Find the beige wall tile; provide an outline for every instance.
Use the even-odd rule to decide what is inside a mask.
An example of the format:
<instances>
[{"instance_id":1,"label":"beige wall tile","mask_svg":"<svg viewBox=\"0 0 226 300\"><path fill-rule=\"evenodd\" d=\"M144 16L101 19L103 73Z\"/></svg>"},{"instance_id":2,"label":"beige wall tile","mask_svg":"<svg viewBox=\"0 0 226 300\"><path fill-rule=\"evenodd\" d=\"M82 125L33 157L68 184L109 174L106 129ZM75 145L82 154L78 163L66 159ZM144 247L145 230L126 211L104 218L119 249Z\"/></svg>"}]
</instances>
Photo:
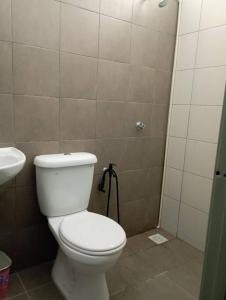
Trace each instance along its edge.
<instances>
[{"instance_id":1,"label":"beige wall tile","mask_svg":"<svg viewBox=\"0 0 226 300\"><path fill-rule=\"evenodd\" d=\"M154 83L153 92L153 102L157 104L164 104L168 105L170 101L171 81L171 72L159 70L156 70L155 73Z\"/></svg>"},{"instance_id":2,"label":"beige wall tile","mask_svg":"<svg viewBox=\"0 0 226 300\"><path fill-rule=\"evenodd\" d=\"M3 94L1 95L0 93L0 141L1 143L5 142L9 142L13 141L14 137L13 114L14 116L13 109L13 100L12 95Z\"/></svg>"},{"instance_id":3,"label":"beige wall tile","mask_svg":"<svg viewBox=\"0 0 226 300\"><path fill-rule=\"evenodd\" d=\"M59 143L54 141L49 141L45 142L24 142L16 143L16 147L22 151L26 156L26 163L23 169L16 177L16 185L19 186L31 186L36 184L35 181L35 167L33 161L34 161L34 157L38 155L49 154L58 153L59 151Z\"/></svg>"},{"instance_id":4,"label":"beige wall tile","mask_svg":"<svg viewBox=\"0 0 226 300\"><path fill-rule=\"evenodd\" d=\"M55 256L56 243L45 225L46 218L40 214L35 190L35 170L33 161L34 155L50 153L86 151L97 154L98 162L95 167L95 176L89 209L98 213L105 213L106 197L98 192L97 188L103 169L111 162L116 163L119 176L129 171L126 178L121 178L125 188L121 192L124 198L122 210L123 225L129 235L157 226L158 218L162 170L165 143L164 134L171 76L171 60L177 9L172 0L164 10L158 7L158 0L147 1L139 0L58 0L0 0L0 40L5 41L0 43L0 113L2 123L0 127L0 147L16 146L26 154L27 162L22 172L12 181L3 187L5 189L16 189L15 207L7 206L7 215L3 217L4 230L13 227L13 232L7 232L8 244L0 231L0 240L3 250L11 254L16 268L38 263L43 260L50 260ZM138 118L144 120L147 126L144 131L138 133L135 128L135 122ZM112 217L115 217L115 205L112 205ZM10 198L5 194L3 204ZM11 1L13 15L11 20ZM132 37L132 26L135 32Z\"/></svg>"},{"instance_id":5,"label":"beige wall tile","mask_svg":"<svg viewBox=\"0 0 226 300\"><path fill-rule=\"evenodd\" d=\"M123 20L127 21L131 21L132 13L132 7L133 1L131 0L116 0L110 1L106 0L102 0L101 2L100 9L100 13L113 17Z\"/></svg>"},{"instance_id":6,"label":"beige wall tile","mask_svg":"<svg viewBox=\"0 0 226 300\"><path fill-rule=\"evenodd\" d=\"M126 104L125 119L125 132L126 136L135 137L146 136L150 136L151 118L151 104L145 103L141 103L129 102ZM141 121L145 124L145 128L142 130L138 130L136 127L136 122Z\"/></svg>"},{"instance_id":7,"label":"beige wall tile","mask_svg":"<svg viewBox=\"0 0 226 300\"><path fill-rule=\"evenodd\" d=\"M123 101L126 100L127 92L128 88L129 72L129 65L124 63L113 62L105 60L100 60L99 62L98 73L98 84L97 99L102 100L110 100L115 101L119 100Z\"/></svg>"},{"instance_id":8,"label":"beige wall tile","mask_svg":"<svg viewBox=\"0 0 226 300\"><path fill-rule=\"evenodd\" d=\"M14 214L15 194L15 189L16 188L12 187L11 188L3 189L0 190L0 227L1 225L0 234L2 236L6 236L14 231L13 230L13 229L15 225L14 220Z\"/></svg>"},{"instance_id":9,"label":"beige wall tile","mask_svg":"<svg viewBox=\"0 0 226 300\"><path fill-rule=\"evenodd\" d=\"M61 114L60 118L61 134L61 140L74 139L89 139L95 137L95 132L96 110L96 101L82 100L66 99L62 99L61 104Z\"/></svg>"},{"instance_id":10,"label":"beige wall tile","mask_svg":"<svg viewBox=\"0 0 226 300\"><path fill-rule=\"evenodd\" d=\"M13 39L14 41L47 48L55 49L59 49L59 20L60 4L58 1L48 0L12 0L13 26Z\"/></svg>"},{"instance_id":11,"label":"beige wall tile","mask_svg":"<svg viewBox=\"0 0 226 300\"><path fill-rule=\"evenodd\" d=\"M17 141L35 141L56 140L58 139L59 117L59 100L55 98L40 97L28 96L14 96L15 106L15 126L16 130L15 137Z\"/></svg>"},{"instance_id":12,"label":"beige wall tile","mask_svg":"<svg viewBox=\"0 0 226 300\"><path fill-rule=\"evenodd\" d=\"M92 12L65 4L62 4L61 19L61 50L89 56L97 57L98 51L98 41L99 19L99 14Z\"/></svg>"},{"instance_id":13,"label":"beige wall tile","mask_svg":"<svg viewBox=\"0 0 226 300\"><path fill-rule=\"evenodd\" d=\"M174 57L175 43L175 38L173 35L165 33L166 32L161 32L159 36L158 49L157 54L156 65L157 69L168 71L171 71L173 66Z\"/></svg>"},{"instance_id":14,"label":"beige wall tile","mask_svg":"<svg viewBox=\"0 0 226 300\"><path fill-rule=\"evenodd\" d=\"M61 1L67 3L80 7L84 8L89 10L98 12L99 10L99 8L100 0L63 0L65 1Z\"/></svg>"},{"instance_id":15,"label":"beige wall tile","mask_svg":"<svg viewBox=\"0 0 226 300\"><path fill-rule=\"evenodd\" d=\"M79 99L85 98L86 99L96 99L97 75L97 59L82 56L73 54L65 53L61 52L61 76L60 80L61 96L63 97Z\"/></svg>"},{"instance_id":16,"label":"beige wall tile","mask_svg":"<svg viewBox=\"0 0 226 300\"><path fill-rule=\"evenodd\" d=\"M97 156L98 162L95 170L97 174L98 173L102 174L103 170L104 167L108 167L108 164L111 162L116 164L116 170L122 170L122 157L125 151L126 141L126 140L122 138L118 138L110 139L112 138L107 138L105 139L97 139L96 142L96 146Z\"/></svg>"},{"instance_id":17,"label":"beige wall tile","mask_svg":"<svg viewBox=\"0 0 226 300\"><path fill-rule=\"evenodd\" d=\"M175 36L176 35L178 14L179 5L178 1L173 1L175 0L168 1L168 4L163 9L159 7L159 2L158 0L154 0L153 2L152 0L152 6L155 6L155 10L154 12L152 8L153 14L154 15L152 18L156 16L157 18L156 22L157 24L157 29L158 31L167 33L171 34Z\"/></svg>"},{"instance_id":18,"label":"beige wall tile","mask_svg":"<svg viewBox=\"0 0 226 300\"><path fill-rule=\"evenodd\" d=\"M11 32L11 1L7 0L1 0L0 3L0 40L12 41L10 40L12 39Z\"/></svg>"},{"instance_id":19,"label":"beige wall tile","mask_svg":"<svg viewBox=\"0 0 226 300\"><path fill-rule=\"evenodd\" d=\"M150 20L150 14L152 7L150 1L134 0L133 7L133 23L137 25L143 26L147 26L149 24Z\"/></svg>"},{"instance_id":20,"label":"beige wall tile","mask_svg":"<svg viewBox=\"0 0 226 300\"><path fill-rule=\"evenodd\" d=\"M133 25L132 28L131 50L131 63L151 67L155 67L158 48L159 36L159 32L144 28L140 26Z\"/></svg>"},{"instance_id":21,"label":"beige wall tile","mask_svg":"<svg viewBox=\"0 0 226 300\"><path fill-rule=\"evenodd\" d=\"M168 105L151 105L150 125L150 133L152 137L164 137L166 136L168 120L168 115L169 109Z\"/></svg>"},{"instance_id":22,"label":"beige wall tile","mask_svg":"<svg viewBox=\"0 0 226 300\"><path fill-rule=\"evenodd\" d=\"M125 170L132 170L146 168L150 167L151 145L151 139L149 138L144 137L144 138L127 138L126 149L122 159L122 169Z\"/></svg>"},{"instance_id":23,"label":"beige wall tile","mask_svg":"<svg viewBox=\"0 0 226 300\"><path fill-rule=\"evenodd\" d=\"M77 152L89 152L95 154L96 154L96 140L92 139L87 139L83 140L69 140L61 141L60 144L60 152L68 153Z\"/></svg>"},{"instance_id":24,"label":"beige wall tile","mask_svg":"<svg viewBox=\"0 0 226 300\"><path fill-rule=\"evenodd\" d=\"M153 94L155 74L155 70L150 68L139 66L131 65L130 68L130 74L128 91L128 95L127 97L128 101L145 102L152 102L153 100Z\"/></svg>"},{"instance_id":25,"label":"beige wall tile","mask_svg":"<svg viewBox=\"0 0 226 300\"><path fill-rule=\"evenodd\" d=\"M13 51L14 85L14 92L17 94L27 94L31 95L52 96L59 96L59 55L57 52L33 47L23 46L15 43Z\"/></svg>"},{"instance_id":26,"label":"beige wall tile","mask_svg":"<svg viewBox=\"0 0 226 300\"><path fill-rule=\"evenodd\" d=\"M155 226L153 220L152 215L153 211L152 209L153 205L151 201L151 199L147 199L143 198L142 199L138 199L135 201L128 202L121 205L121 211L122 225L128 233L128 237L134 234L146 231L152 226ZM134 214L134 211L136 211L136 214ZM133 215L133 218L130 217Z\"/></svg>"},{"instance_id":27,"label":"beige wall tile","mask_svg":"<svg viewBox=\"0 0 226 300\"><path fill-rule=\"evenodd\" d=\"M123 62L129 62L130 56L130 45L131 27L129 23L119 20L104 16L100 16L100 39L99 48L100 46L99 53L100 57L111 60Z\"/></svg>"},{"instance_id":28,"label":"beige wall tile","mask_svg":"<svg viewBox=\"0 0 226 300\"><path fill-rule=\"evenodd\" d=\"M38 204L36 193L36 191L34 187L17 187L16 190L15 212L15 223L17 227L17 228L26 227L32 224L39 224L43 222L44 220L44 216L40 214L40 210ZM27 213L29 210L29 214Z\"/></svg>"},{"instance_id":29,"label":"beige wall tile","mask_svg":"<svg viewBox=\"0 0 226 300\"><path fill-rule=\"evenodd\" d=\"M1 69L0 76L0 92L3 93L8 93L12 91L12 45L9 43L0 41L0 71Z\"/></svg>"},{"instance_id":30,"label":"beige wall tile","mask_svg":"<svg viewBox=\"0 0 226 300\"><path fill-rule=\"evenodd\" d=\"M96 130L96 134L97 138L115 137L121 137L125 135L124 119L125 113L125 103L119 102L108 102L101 101L97 102L97 111Z\"/></svg>"},{"instance_id":31,"label":"beige wall tile","mask_svg":"<svg viewBox=\"0 0 226 300\"><path fill-rule=\"evenodd\" d=\"M150 194L149 170L147 169L142 169L140 170L133 170L124 172L120 174L121 200L123 202L135 201L135 200L143 198L149 196Z\"/></svg>"}]
</instances>

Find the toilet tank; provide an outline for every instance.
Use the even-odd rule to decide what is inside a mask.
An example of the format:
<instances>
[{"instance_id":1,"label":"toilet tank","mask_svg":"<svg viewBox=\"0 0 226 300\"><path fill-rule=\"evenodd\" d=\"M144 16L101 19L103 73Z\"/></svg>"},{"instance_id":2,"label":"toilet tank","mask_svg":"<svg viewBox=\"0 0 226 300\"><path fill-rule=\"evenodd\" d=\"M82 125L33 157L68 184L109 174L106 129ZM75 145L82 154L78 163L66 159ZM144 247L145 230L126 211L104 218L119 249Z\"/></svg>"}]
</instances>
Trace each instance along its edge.
<instances>
[{"instance_id":1,"label":"toilet tank","mask_svg":"<svg viewBox=\"0 0 226 300\"><path fill-rule=\"evenodd\" d=\"M43 214L49 217L62 216L85 210L88 208L93 179L94 169L94 165L97 161L96 156L90 153L80 152L82 153L56 154L35 156L34 162L36 169L36 182L38 199L41 211Z\"/></svg>"}]
</instances>

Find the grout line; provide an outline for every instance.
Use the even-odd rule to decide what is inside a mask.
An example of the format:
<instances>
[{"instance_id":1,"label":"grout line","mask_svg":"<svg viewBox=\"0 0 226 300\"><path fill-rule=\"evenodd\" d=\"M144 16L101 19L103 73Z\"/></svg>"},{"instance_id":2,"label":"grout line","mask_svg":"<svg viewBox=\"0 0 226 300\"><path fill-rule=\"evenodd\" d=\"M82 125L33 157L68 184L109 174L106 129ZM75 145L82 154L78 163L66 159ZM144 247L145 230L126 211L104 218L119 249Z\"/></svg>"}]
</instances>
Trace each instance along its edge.
<instances>
[{"instance_id":1,"label":"grout line","mask_svg":"<svg viewBox=\"0 0 226 300\"><path fill-rule=\"evenodd\" d=\"M174 167L167 164L166 167L169 168L182 172L197 176L198 177L199 177L210 180L211 180L212 182L213 178L198 174L195 173L184 169L179 169Z\"/></svg>"},{"instance_id":2,"label":"grout line","mask_svg":"<svg viewBox=\"0 0 226 300\"><path fill-rule=\"evenodd\" d=\"M94 135L95 141L97 138L97 116L98 106L99 102L97 101L99 90L99 80L100 62L101 58L100 57L100 47L101 29L101 17L100 12L101 8L102 0L100 0L99 3L99 16L98 33L98 49L97 54L98 58L97 63L96 83L96 92L95 96L96 96L95 102L96 100L95 123L95 130Z\"/></svg>"},{"instance_id":3,"label":"grout line","mask_svg":"<svg viewBox=\"0 0 226 300\"><path fill-rule=\"evenodd\" d=\"M189 140L194 141L201 142L203 143L216 145L218 144L217 142L213 142L205 140L201 140L193 138L191 138L187 135L186 137L182 137L171 135L169 135L169 137L181 139L188 141L191 141ZM187 147L187 142L186 145Z\"/></svg>"},{"instance_id":4,"label":"grout line","mask_svg":"<svg viewBox=\"0 0 226 300\"><path fill-rule=\"evenodd\" d=\"M61 124L62 107L62 103L61 92L62 94L61 87L61 71L62 73L61 66L61 43L62 25L62 4L60 1L59 14L59 77L58 81L59 87L58 86L59 99L59 103L58 126L58 144L59 142L58 148L59 153L61 149Z\"/></svg>"},{"instance_id":5,"label":"grout line","mask_svg":"<svg viewBox=\"0 0 226 300\"><path fill-rule=\"evenodd\" d=\"M22 279L18 272L16 272L17 277L24 290L24 292L28 298L29 299L31 299L29 294L28 293L28 292L25 285L24 284Z\"/></svg>"},{"instance_id":6,"label":"grout line","mask_svg":"<svg viewBox=\"0 0 226 300\"><path fill-rule=\"evenodd\" d=\"M218 28L222 27L226 27L226 26L225 22L224 24L217 25L209 27L203 28L202 28L198 30L193 31L178 35L180 36L180 37L195 33L207 31ZM201 11L202 13L202 8ZM203 4L202 5L203 7ZM201 22L201 19L200 20Z\"/></svg>"}]
</instances>

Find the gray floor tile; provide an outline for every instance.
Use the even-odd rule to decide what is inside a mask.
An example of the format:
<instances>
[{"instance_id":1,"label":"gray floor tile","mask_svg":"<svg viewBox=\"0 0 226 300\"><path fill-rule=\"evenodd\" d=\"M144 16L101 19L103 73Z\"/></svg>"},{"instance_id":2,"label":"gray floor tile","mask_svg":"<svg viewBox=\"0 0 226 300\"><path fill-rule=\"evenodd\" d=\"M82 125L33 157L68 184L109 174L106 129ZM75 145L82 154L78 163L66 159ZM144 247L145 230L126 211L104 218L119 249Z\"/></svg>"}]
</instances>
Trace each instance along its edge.
<instances>
[{"instance_id":1,"label":"gray floor tile","mask_svg":"<svg viewBox=\"0 0 226 300\"><path fill-rule=\"evenodd\" d=\"M16 273L12 273L14 274L10 274L8 290L7 295L7 299L11 297L15 296L24 292L24 289Z\"/></svg>"},{"instance_id":2,"label":"gray floor tile","mask_svg":"<svg viewBox=\"0 0 226 300\"><path fill-rule=\"evenodd\" d=\"M175 284L174 282L163 276L155 279L151 279L144 283L141 283L137 285L129 286L122 292L115 295L111 297L111 300L193 300L195 299L184 290Z\"/></svg>"},{"instance_id":3,"label":"gray floor tile","mask_svg":"<svg viewBox=\"0 0 226 300\"><path fill-rule=\"evenodd\" d=\"M172 281L165 276L163 275L164 276L159 276L158 278L151 280L147 282L147 287L149 291L149 300L194 300L194 298L186 291L177 285Z\"/></svg>"},{"instance_id":4,"label":"gray floor tile","mask_svg":"<svg viewBox=\"0 0 226 300\"><path fill-rule=\"evenodd\" d=\"M181 264L181 260L177 257L179 256L169 249L161 246L158 246L143 250L136 254L139 256L143 263L149 271L149 277L154 277L157 275L170 270L179 267Z\"/></svg>"},{"instance_id":5,"label":"gray floor tile","mask_svg":"<svg viewBox=\"0 0 226 300\"><path fill-rule=\"evenodd\" d=\"M150 232L146 233L145 231L145 233L137 235L134 236L128 239L127 244L128 248L132 251L136 253L137 252L143 249L147 249L156 246L156 244L149 239L148 238L149 234L150 236Z\"/></svg>"},{"instance_id":6,"label":"gray floor tile","mask_svg":"<svg viewBox=\"0 0 226 300\"><path fill-rule=\"evenodd\" d=\"M63 300L65 299L61 294L53 283L50 283L38 288L28 291L29 297L30 295L31 300Z\"/></svg>"},{"instance_id":7,"label":"gray floor tile","mask_svg":"<svg viewBox=\"0 0 226 300\"><path fill-rule=\"evenodd\" d=\"M23 294L20 294L16 296L8 298L5 299L14 300L29 300L29 298L26 293L21 293Z\"/></svg>"},{"instance_id":8,"label":"gray floor tile","mask_svg":"<svg viewBox=\"0 0 226 300\"><path fill-rule=\"evenodd\" d=\"M51 274L52 262L47 262L49 263L46 263L26 269L18 273L26 289L29 290L38 287L51 281Z\"/></svg>"},{"instance_id":9,"label":"gray floor tile","mask_svg":"<svg viewBox=\"0 0 226 300\"><path fill-rule=\"evenodd\" d=\"M182 241L174 238L161 230L153 230L129 239L123 253L115 266L107 272L107 279L111 300L192 300L197 299L201 279L203 256L201 252ZM62 300L64 299L51 280L50 271L51 273L52 263L48 263L24 270L18 274L24 285L28 294L20 294L15 297L6 299L27 300L42 300ZM146 237L154 233L160 233L169 238L169 242L162 245L157 246ZM23 289L17 277L12 274L11 279L10 296L21 292Z\"/></svg>"},{"instance_id":10,"label":"gray floor tile","mask_svg":"<svg viewBox=\"0 0 226 300\"><path fill-rule=\"evenodd\" d=\"M200 292L200 288L202 273L202 266L201 264L194 261L192 261L187 264L179 267L168 272L166 275L169 278L184 289L195 297L198 298Z\"/></svg>"},{"instance_id":11,"label":"gray floor tile","mask_svg":"<svg viewBox=\"0 0 226 300\"><path fill-rule=\"evenodd\" d=\"M162 245L162 247L163 247L170 250L172 252L172 256L176 256L179 261L180 259L181 264L186 263L192 259L200 260L198 261L201 263L203 263L203 256L204 256L202 252L186 243L183 241L178 239L174 239Z\"/></svg>"}]
</instances>

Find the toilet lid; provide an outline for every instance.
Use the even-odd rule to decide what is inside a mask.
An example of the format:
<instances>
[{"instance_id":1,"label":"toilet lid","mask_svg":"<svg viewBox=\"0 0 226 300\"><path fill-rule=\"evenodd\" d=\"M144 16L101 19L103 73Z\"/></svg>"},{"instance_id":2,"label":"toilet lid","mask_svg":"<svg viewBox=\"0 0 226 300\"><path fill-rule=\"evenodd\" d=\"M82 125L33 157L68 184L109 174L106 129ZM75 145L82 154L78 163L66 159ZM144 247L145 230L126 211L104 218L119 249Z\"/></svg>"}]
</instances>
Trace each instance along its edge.
<instances>
[{"instance_id":1,"label":"toilet lid","mask_svg":"<svg viewBox=\"0 0 226 300\"><path fill-rule=\"evenodd\" d=\"M119 224L112 220L104 216L86 211L86 212L77 213L73 215L64 218L60 226L59 232L62 240L69 246L75 249L80 249L81 251L98 252L103 252L110 251L119 247L124 243L125 243L126 237L125 233L123 229Z\"/></svg>"}]
</instances>

